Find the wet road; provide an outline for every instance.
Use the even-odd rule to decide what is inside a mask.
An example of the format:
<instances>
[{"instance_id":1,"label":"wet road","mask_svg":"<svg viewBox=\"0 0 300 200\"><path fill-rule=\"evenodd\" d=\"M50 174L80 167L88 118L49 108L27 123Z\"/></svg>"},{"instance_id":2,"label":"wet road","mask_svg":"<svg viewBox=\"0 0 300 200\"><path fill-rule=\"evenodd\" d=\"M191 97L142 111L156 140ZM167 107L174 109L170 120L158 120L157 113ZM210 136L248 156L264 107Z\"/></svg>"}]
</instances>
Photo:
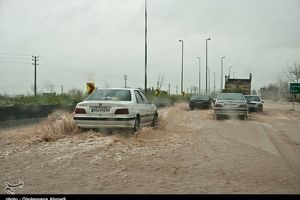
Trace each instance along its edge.
<instances>
[{"instance_id":1,"label":"wet road","mask_svg":"<svg viewBox=\"0 0 300 200\"><path fill-rule=\"evenodd\" d=\"M215 121L212 110L199 110L189 111L187 104L181 103L173 107L161 109L159 113L159 126L155 129L145 127L136 136L125 133L116 132L110 135L93 131L81 132L74 128L71 115L66 114L65 118L53 117L44 123L21 127L0 130L0 143L1 147L0 162L0 187L5 188L5 182L16 183L21 180L25 183L23 188L16 188L16 193L142 193L199 193L203 194L224 193L300 193L300 112L298 103L295 111L289 111L291 105L284 102L280 103L266 102L264 112L249 114L249 120L245 121L236 119ZM0 193L5 193L3 188Z\"/></svg>"}]
</instances>

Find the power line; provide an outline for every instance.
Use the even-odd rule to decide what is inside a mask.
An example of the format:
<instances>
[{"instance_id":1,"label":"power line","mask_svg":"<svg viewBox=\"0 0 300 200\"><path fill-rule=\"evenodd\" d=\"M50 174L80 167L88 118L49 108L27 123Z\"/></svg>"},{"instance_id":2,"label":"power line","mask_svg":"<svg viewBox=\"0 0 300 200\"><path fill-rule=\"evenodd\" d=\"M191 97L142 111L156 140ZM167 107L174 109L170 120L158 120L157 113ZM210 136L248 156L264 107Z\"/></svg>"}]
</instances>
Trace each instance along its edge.
<instances>
[{"instance_id":1,"label":"power line","mask_svg":"<svg viewBox=\"0 0 300 200\"><path fill-rule=\"evenodd\" d=\"M78 70L83 71L83 69L78 67L73 66L64 64L58 61L56 61L52 59L48 58L44 56L42 56L42 59L46 60L46 63L53 64L57 66L62 66L66 68L73 69L74 69L74 68ZM84 71L86 71L85 69Z\"/></svg>"},{"instance_id":2,"label":"power line","mask_svg":"<svg viewBox=\"0 0 300 200\"><path fill-rule=\"evenodd\" d=\"M72 70L66 69L58 66L50 65L46 63L41 62L40 65L40 66L48 68L56 69L56 70L68 72L73 73L79 75L83 76L81 75L86 75L88 74L84 74L80 72L76 72Z\"/></svg>"},{"instance_id":3,"label":"power line","mask_svg":"<svg viewBox=\"0 0 300 200\"><path fill-rule=\"evenodd\" d=\"M30 62L26 62L12 61L4 60L0 60L0 62L9 63L14 64L12 63L25 64L32 64Z\"/></svg>"},{"instance_id":4,"label":"power line","mask_svg":"<svg viewBox=\"0 0 300 200\"><path fill-rule=\"evenodd\" d=\"M0 59L4 59L15 60L27 60L31 58L29 57L16 57L6 56L0 55Z\"/></svg>"},{"instance_id":5,"label":"power line","mask_svg":"<svg viewBox=\"0 0 300 200\"><path fill-rule=\"evenodd\" d=\"M26 56L30 56L32 55L20 54L16 54L4 53L0 53L0 57L1 55L6 56L19 56L17 57Z\"/></svg>"}]
</instances>

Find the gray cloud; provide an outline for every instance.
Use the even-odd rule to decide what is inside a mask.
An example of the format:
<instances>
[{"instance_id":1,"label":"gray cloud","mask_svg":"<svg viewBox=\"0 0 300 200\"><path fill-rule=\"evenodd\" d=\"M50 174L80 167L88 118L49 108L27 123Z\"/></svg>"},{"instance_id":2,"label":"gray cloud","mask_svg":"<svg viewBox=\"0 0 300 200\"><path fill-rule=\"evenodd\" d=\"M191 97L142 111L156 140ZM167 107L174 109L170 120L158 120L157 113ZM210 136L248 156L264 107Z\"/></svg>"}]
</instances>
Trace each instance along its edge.
<instances>
[{"instance_id":1,"label":"gray cloud","mask_svg":"<svg viewBox=\"0 0 300 200\"><path fill-rule=\"evenodd\" d=\"M219 89L220 69L220 57L225 56L223 72L227 73L230 65L237 76L248 77L249 73L253 73L253 85L256 89L277 79L283 67L289 62L299 61L300 50L299 1L295 0L286 1L282 0L212 0L208 1L188 0L148 0L148 58L149 86L156 86L157 76L165 73L165 79L164 90L169 82L173 92L176 84L180 85L180 76L181 46L177 39L184 39L184 59L184 88L198 85L197 73L198 67L197 55L202 58L202 90L205 85L204 75L205 53L205 39L211 36L212 40L208 43L209 55L209 67L216 72L216 88ZM68 88L76 87L85 88L85 83L93 78L98 86L108 85L115 87L123 86L123 74L128 74L128 82L134 87L143 87L144 81L144 1L136 0L101 0L89 1L85 0L73 1L68 0L60 1L46 1L30 0L26 1L2 0L0 4L0 53L40 55L40 65L38 69L38 82L42 88L44 82L50 81L58 87L63 84ZM4 62L0 54L0 72L3 77L0 81L0 92L11 92L10 86L13 76L15 85L21 85L12 91L20 92L31 90L30 86L33 82L33 68L31 64L20 64ZM43 60L43 56L74 67L72 73L52 68L61 67ZM30 55L26 61L31 62ZM48 66L41 64L45 62Z\"/></svg>"}]
</instances>

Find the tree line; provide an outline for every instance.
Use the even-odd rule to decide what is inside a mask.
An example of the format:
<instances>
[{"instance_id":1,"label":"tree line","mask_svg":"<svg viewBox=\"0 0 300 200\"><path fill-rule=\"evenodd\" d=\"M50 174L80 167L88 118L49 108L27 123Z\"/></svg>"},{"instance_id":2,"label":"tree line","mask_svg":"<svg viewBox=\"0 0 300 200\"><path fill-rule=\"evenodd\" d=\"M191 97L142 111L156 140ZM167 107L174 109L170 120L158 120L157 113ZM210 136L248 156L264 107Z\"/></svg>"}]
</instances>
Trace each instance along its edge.
<instances>
[{"instance_id":1,"label":"tree line","mask_svg":"<svg viewBox=\"0 0 300 200\"><path fill-rule=\"evenodd\" d=\"M292 94L289 93L289 83L299 83L300 79L300 63L295 62L293 65L286 64L288 65L283 69L283 73L284 75L283 77L278 79L275 83L271 83L267 86L265 86L261 87L258 91L262 98L266 99L275 100L275 101L280 100L284 100L291 101L292 99ZM300 102L300 95L296 93L295 98L295 100L299 102Z\"/></svg>"}]
</instances>

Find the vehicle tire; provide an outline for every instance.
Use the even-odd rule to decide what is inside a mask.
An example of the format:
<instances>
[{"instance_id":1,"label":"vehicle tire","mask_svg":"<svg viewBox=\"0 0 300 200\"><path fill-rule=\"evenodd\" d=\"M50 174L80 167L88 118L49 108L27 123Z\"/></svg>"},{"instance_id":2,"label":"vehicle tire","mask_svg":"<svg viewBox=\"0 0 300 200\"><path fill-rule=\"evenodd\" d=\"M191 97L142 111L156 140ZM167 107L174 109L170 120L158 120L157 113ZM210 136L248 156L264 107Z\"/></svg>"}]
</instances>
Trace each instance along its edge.
<instances>
[{"instance_id":1,"label":"vehicle tire","mask_svg":"<svg viewBox=\"0 0 300 200\"><path fill-rule=\"evenodd\" d=\"M191 107L190 106L190 110L193 110L195 108Z\"/></svg>"},{"instance_id":2,"label":"vehicle tire","mask_svg":"<svg viewBox=\"0 0 300 200\"><path fill-rule=\"evenodd\" d=\"M219 115L215 115L215 119L218 120L220 119L220 116Z\"/></svg>"},{"instance_id":3,"label":"vehicle tire","mask_svg":"<svg viewBox=\"0 0 300 200\"><path fill-rule=\"evenodd\" d=\"M158 114L159 113L155 112L151 125L151 127L156 127L157 125L158 118Z\"/></svg>"},{"instance_id":4,"label":"vehicle tire","mask_svg":"<svg viewBox=\"0 0 300 200\"><path fill-rule=\"evenodd\" d=\"M134 132L138 132L140 128L140 119L138 115L135 120L135 122L133 130Z\"/></svg>"},{"instance_id":5,"label":"vehicle tire","mask_svg":"<svg viewBox=\"0 0 300 200\"><path fill-rule=\"evenodd\" d=\"M263 108L264 107L260 106L257 108L257 112L263 112Z\"/></svg>"},{"instance_id":6,"label":"vehicle tire","mask_svg":"<svg viewBox=\"0 0 300 200\"><path fill-rule=\"evenodd\" d=\"M243 119L246 120L248 119L248 116L246 115L244 115Z\"/></svg>"}]
</instances>

